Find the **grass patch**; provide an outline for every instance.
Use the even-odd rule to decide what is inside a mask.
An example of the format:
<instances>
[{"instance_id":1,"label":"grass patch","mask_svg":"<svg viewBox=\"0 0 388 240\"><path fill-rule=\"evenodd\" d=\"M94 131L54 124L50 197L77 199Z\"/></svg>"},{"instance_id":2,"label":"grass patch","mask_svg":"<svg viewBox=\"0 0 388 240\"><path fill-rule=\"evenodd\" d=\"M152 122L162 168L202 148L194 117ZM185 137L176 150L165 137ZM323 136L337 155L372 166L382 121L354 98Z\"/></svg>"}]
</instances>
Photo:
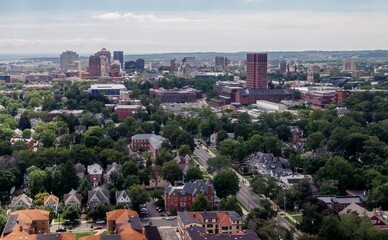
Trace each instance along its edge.
<instances>
[{"instance_id":1,"label":"grass patch","mask_svg":"<svg viewBox=\"0 0 388 240\"><path fill-rule=\"evenodd\" d=\"M199 161L197 157L193 157L193 159L198 165L203 166L203 163L202 165L201 161Z\"/></svg>"},{"instance_id":2,"label":"grass patch","mask_svg":"<svg viewBox=\"0 0 388 240\"><path fill-rule=\"evenodd\" d=\"M295 215L297 216L291 216L299 223L303 222L302 221L302 218L304 218L300 215Z\"/></svg>"},{"instance_id":3,"label":"grass patch","mask_svg":"<svg viewBox=\"0 0 388 240\"><path fill-rule=\"evenodd\" d=\"M248 212L250 212L250 210L248 210L239 200L238 203L242 209L243 209Z\"/></svg>"},{"instance_id":4,"label":"grass patch","mask_svg":"<svg viewBox=\"0 0 388 240\"><path fill-rule=\"evenodd\" d=\"M218 155L219 155L219 153L216 149L212 148L209 149L213 154Z\"/></svg>"},{"instance_id":5,"label":"grass patch","mask_svg":"<svg viewBox=\"0 0 388 240\"><path fill-rule=\"evenodd\" d=\"M63 223L63 222L68 220L66 219L64 219L60 214L60 216L54 219L53 221L59 223L59 222Z\"/></svg>"},{"instance_id":6,"label":"grass patch","mask_svg":"<svg viewBox=\"0 0 388 240\"><path fill-rule=\"evenodd\" d=\"M285 216L283 218L290 224L294 226L295 224L291 219Z\"/></svg>"},{"instance_id":7,"label":"grass patch","mask_svg":"<svg viewBox=\"0 0 388 240\"><path fill-rule=\"evenodd\" d=\"M109 235L108 231L105 231L100 234L100 235L104 236L105 235Z\"/></svg>"},{"instance_id":8,"label":"grass patch","mask_svg":"<svg viewBox=\"0 0 388 240\"><path fill-rule=\"evenodd\" d=\"M93 235L97 232L95 231L86 231L82 232L71 232L75 234L77 239L81 237L83 237Z\"/></svg>"}]
</instances>

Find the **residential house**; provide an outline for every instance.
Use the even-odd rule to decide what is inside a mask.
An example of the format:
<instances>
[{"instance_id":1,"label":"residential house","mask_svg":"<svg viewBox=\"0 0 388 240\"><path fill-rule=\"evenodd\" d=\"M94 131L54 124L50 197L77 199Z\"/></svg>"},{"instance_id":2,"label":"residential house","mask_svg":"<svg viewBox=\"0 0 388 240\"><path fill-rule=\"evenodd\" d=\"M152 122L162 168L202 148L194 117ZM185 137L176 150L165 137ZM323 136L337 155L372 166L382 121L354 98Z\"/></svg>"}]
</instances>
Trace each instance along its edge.
<instances>
[{"instance_id":1,"label":"residential house","mask_svg":"<svg viewBox=\"0 0 388 240\"><path fill-rule=\"evenodd\" d=\"M388 217L385 213L385 211L383 211L379 208L375 208L371 211L369 211L359 205L355 203L352 203L338 213L340 216L345 214L354 213L362 217L367 217L371 220L372 224L376 226L380 229L385 232L388 232Z\"/></svg>"},{"instance_id":2,"label":"residential house","mask_svg":"<svg viewBox=\"0 0 388 240\"><path fill-rule=\"evenodd\" d=\"M211 237L219 237L214 239L220 239L229 236L229 237L233 236L234 237L229 239L258 239L257 235L254 236L257 238L248 238L252 235L247 235L246 231L243 228L243 218L239 214L234 211L220 211L188 212L178 212L177 222L178 226L178 230L183 240L200 239L212 239ZM197 238L201 236L203 238ZM197 234L199 232L202 234Z\"/></svg>"},{"instance_id":3,"label":"residential house","mask_svg":"<svg viewBox=\"0 0 388 240\"><path fill-rule=\"evenodd\" d=\"M157 155L159 150L160 149L162 144L166 139L158 135L152 134L137 134L133 136L132 135L130 147L132 151L151 151L153 157L156 158Z\"/></svg>"},{"instance_id":4,"label":"residential house","mask_svg":"<svg viewBox=\"0 0 388 240\"><path fill-rule=\"evenodd\" d=\"M217 145L218 132L214 132L214 133L210 135L210 145L214 146ZM228 133L227 132L228 138L235 139L235 133Z\"/></svg>"},{"instance_id":5,"label":"residential house","mask_svg":"<svg viewBox=\"0 0 388 240\"><path fill-rule=\"evenodd\" d=\"M260 240L260 239L256 233L252 230L248 229L243 232L234 234L220 234L216 235L207 233L205 228L201 227L191 227L187 229L187 234L183 240Z\"/></svg>"},{"instance_id":6,"label":"residential house","mask_svg":"<svg viewBox=\"0 0 388 240\"><path fill-rule=\"evenodd\" d=\"M292 170L288 168L284 168L283 166L285 166L288 162L288 160L284 158L280 157L275 157L273 153L269 153L257 152L248 156L248 159L247 164L250 168L257 169L257 170L261 175L266 176L271 176L277 178L279 178L283 176L287 176L292 175Z\"/></svg>"},{"instance_id":7,"label":"residential house","mask_svg":"<svg viewBox=\"0 0 388 240\"><path fill-rule=\"evenodd\" d=\"M362 206L364 204L363 203L360 197L356 196L344 196L326 195L319 195L314 197L322 201L326 204L328 208L332 209L337 212L340 212L351 204L354 203Z\"/></svg>"},{"instance_id":8,"label":"residential house","mask_svg":"<svg viewBox=\"0 0 388 240\"><path fill-rule=\"evenodd\" d=\"M174 158L174 161L176 161L182 171L185 176L187 172L187 171L191 166L192 168L191 162L190 164L191 160L191 157L189 155L183 156L179 156L179 155Z\"/></svg>"},{"instance_id":9,"label":"residential house","mask_svg":"<svg viewBox=\"0 0 388 240\"><path fill-rule=\"evenodd\" d=\"M88 207L90 208L96 205L96 204L103 203L107 205L110 205L109 195L109 191L108 190L98 187L94 189L89 191L88 192Z\"/></svg>"},{"instance_id":10,"label":"residential house","mask_svg":"<svg viewBox=\"0 0 388 240\"><path fill-rule=\"evenodd\" d=\"M181 186L177 186L177 184L171 185L165 188L164 195L165 207L166 211L171 211L175 210L180 211L186 211L190 209L192 204L199 195L204 195L207 199L212 209L219 205L220 199L216 195L213 185L213 183L209 180L205 182L204 180L195 180L197 181L187 183Z\"/></svg>"},{"instance_id":11,"label":"residential house","mask_svg":"<svg viewBox=\"0 0 388 240\"><path fill-rule=\"evenodd\" d=\"M44 206L46 206L50 208L56 213L57 213L59 204L59 198L52 194L48 195L50 196L45 196L44 199L43 204L44 202Z\"/></svg>"},{"instance_id":12,"label":"residential house","mask_svg":"<svg viewBox=\"0 0 388 240\"><path fill-rule=\"evenodd\" d=\"M75 205L80 208L81 207L82 199L82 194L78 194L73 188L68 194L64 194L64 203L66 206L71 205Z\"/></svg>"},{"instance_id":13,"label":"residential house","mask_svg":"<svg viewBox=\"0 0 388 240\"><path fill-rule=\"evenodd\" d=\"M33 199L29 197L25 194L23 193L22 195L16 196L12 198L11 202L8 207L11 211L15 211L18 207L20 208L24 208L28 209L31 208L33 200Z\"/></svg>"},{"instance_id":14,"label":"residential house","mask_svg":"<svg viewBox=\"0 0 388 240\"><path fill-rule=\"evenodd\" d=\"M10 142L12 145L15 144L15 143L20 141L26 143L29 149L29 150L33 150L36 151L39 147L39 141L36 140L32 138L25 138L15 137L17 138L12 138L11 137Z\"/></svg>"},{"instance_id":15,"label":"residential house","mask_svg":"<svg viewBox=\"0 0 388 240\"><path fill-rule=\"evenodd\" d=\"M77 163L75 166L76 173L79 178L82 179L85 175L86 168L85 165L81 164L82 163Z\"/></svg>"},{"instance_id":16,"label":"residential house","mask_svg":"<svg viewBox=\"0 0 388 240\"><path fill-rule=\"evenodd\" d=\"M148 225L149 226L144 226L145 234L146 238L152 240L150 239L155 240L162 240L162 238L157 227L156 226L152 226Z\"/></svg>"},{"instance_id":17,"label":"residential house","mask_svg":"<svg viewBox=\"0 0 388 240\"><path fill-rule=\"evenodd\" d=\"M99 164L95 163L91 165L86 166L88 167L87 168L88 179L93 185L94 186L101 185L103 182L103 169Z\"/></svg>"},{"instance_id":18,"label":"residential house","mask_svg":"<svg viewBox=\"0 0 388 240\"><path fill-rule=\"evenodd\" d=\"M19 233L12 233L3 238L3 240L21 240L19 239L28 240L75 240L77 239L75 234L73 233L66 233L46 234L33 234L21 233L17 232Z\"/></svg>"},{"instance_id":19,"label":"residential house","mask_svg":"<svg viewBox=\"0 0 388 240\"><path fill-rule=\"evenodd\" d=\"M78 134L82 134L87 131L87 127L83 125L78 125L74 127L74 132Z\"/></svg>"},{"instance_id":20,"label":"residential house","mask_svg":"<svg viewBox=\"0 0 388 240\"><path fill-rule=\"evenodd\" d=\"M107 221L107 230L109 233L118 234L123 238L137 240L146 240L145 232L139 216L136 211L125 209L116 210L110 211L106 213Z\"/></svg>"},{"instance_id":21,"label":"residential house","mask_svg":"<svg viewBox=\"0 0 388 240\"><path fill-rule=\"evenodd\" d=\"M122 204L128 207L128 209L131 205L131 199L130 199L127 191L123 190L121 191L116 191L116 195L115 193L116 199L116 205L121 204Z\"/></svg>"},{"instance_id":22,"label":"residential house","mask_svg":"<svg viewBox=\"0 0 388 240\"><path fill-rule=\"evenodd\" d=\"M46 234L50 232L49 219L49 211L34 209L30 209L26 210L22 210L13 212L10 213L2 234L2 238L10 234L22 234L26 235L31 234Z\"/></svg>"},{"instance_id":23,"label":"residential house","mask_svg":"<svg viewBox=\"0 0 388 240\"><path fill-rule=\"evenodd\" d=\"M107 167L106 171L105 176L104 176L107 183L111 183L110 179L110 175L114 172L119 173L121 166L115 162L110 165L107 165Z\"/></svg>"},{"instance_id":24,"label":"residential house","mask_svg":"<svg viewBox=\"0 0 388 240\"><path fill-rule=\"evenodd\" d=\"M351 112L345 107L337 107L335 110L337 111L337 115L338 117L342 117L347 115Z\"/></svg>"},{"instance_id":25,"label":"residential house","mask_svg":"<svg viewBox=\"0 0 388 240\"><path fill-rule=\"evenodd\" d=\"M293 175L281 176L280 179L280 183L284 189L289 189L293 186L299 183L299 182L307 180L308 181L311 183L312 181L312 177L311 175L297 174L291 174Z\"/></svg>"}]
</instances>

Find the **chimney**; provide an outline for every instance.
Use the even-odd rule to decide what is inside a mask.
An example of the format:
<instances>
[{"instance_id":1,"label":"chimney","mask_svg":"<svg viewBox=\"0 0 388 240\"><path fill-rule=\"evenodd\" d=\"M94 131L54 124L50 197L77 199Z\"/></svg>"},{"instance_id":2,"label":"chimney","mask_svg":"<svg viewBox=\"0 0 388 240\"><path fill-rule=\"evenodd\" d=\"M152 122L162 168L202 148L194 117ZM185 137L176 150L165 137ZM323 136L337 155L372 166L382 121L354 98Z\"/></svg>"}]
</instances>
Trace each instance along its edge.
<instances>
[{"instance_id":1,"label":"chimney","mask_svg":"<svg viewBox=\"0 0 388 240\"><path fill-rule=\"evenodd\" d=\"M178 185L177 181L174 181L174 187L177 187Z\"/></svg>"}]
</instances>

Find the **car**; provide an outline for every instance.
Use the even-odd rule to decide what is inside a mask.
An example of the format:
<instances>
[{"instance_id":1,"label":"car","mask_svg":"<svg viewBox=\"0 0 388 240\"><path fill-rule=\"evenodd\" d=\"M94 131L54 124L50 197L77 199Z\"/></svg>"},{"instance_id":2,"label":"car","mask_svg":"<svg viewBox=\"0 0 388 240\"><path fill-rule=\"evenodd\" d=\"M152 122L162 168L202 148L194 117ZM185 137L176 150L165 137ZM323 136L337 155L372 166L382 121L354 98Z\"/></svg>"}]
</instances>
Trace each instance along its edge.
<instances>
[{"instance_id":1,"label":"car","mask_svg":"<svg viewBox=\"0 0 388 240\"><path fill-rule=\"evenodd\" d=\"M105 222L105 220L97 220L96 223L99 224L104 224Z\"/></svg>"},{"instance_id":2,"label":"car","mask_svg":"<svg viewBox=\"0 0 388 240\"><path fill-rule=\"evenodd\" d=\"M61 228L59 228L55 231L58 232L66 232L67 231L65 227Z\"/></svg>"},{"instance_id":3,"label":"car","mask_svg":"<svg viewBox=\"0 0 388 240\"><path fill-rule=\"evenodd\" d=\"M93 230L100 230L104 228L102 226L98 226L93 228L95 229Z\"/></svg>"},{"instance_id":4,"label":"car","mask_svg":"<svg viewBox=\"0 0 388 240\"><path fill-rule=\"evenodd\" d=\"M149 211L145 208L141 208L140 211L142 212L146 212Z\"/></svg>"},{"instance_id":5,"label":"car","mask_svg":"<svg viewBox=\"0 0 388 240\"><path fill-rule=\"evenodd\" d=\"M158 212L163 212L164 210L165 209L160 207L158 208L157 209Z\"/></svg>"},{"instance_id":6,"label":"car","mask_svg":"<svg viewBox=\"0 0 388 240\"><path fill-rule=\"evenodd\" d=\"M175 220L177 218L174 216L170 216L166 217L166 220Z\"/></svg>"},{"instance_id":7,"label":"car","mask_svg":"<svg viewBox=\"0 0 388 240\"><path fill-rule=\"evenodd\" d=\"M140 204L141 209L142 208L146 208L146 204Z\"/></svg>"},{"instance_id":8,"label":"car","mask_svg":"<svg viewBox=\"0 0 388 240\"><path fill-rule=\"evenodd\" d=\"M140 219L142 220L140 221L149 221L149 218L144 217Z\"/></svg>"}]
</instances>

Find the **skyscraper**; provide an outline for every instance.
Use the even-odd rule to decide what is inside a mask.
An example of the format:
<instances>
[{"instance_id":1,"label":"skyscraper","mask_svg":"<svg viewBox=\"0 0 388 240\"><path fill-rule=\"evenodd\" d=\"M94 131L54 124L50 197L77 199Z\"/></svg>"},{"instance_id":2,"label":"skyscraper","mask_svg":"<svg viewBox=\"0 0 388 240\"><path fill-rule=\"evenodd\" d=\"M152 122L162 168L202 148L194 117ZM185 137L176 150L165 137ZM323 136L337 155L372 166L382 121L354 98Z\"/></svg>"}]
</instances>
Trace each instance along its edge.
<instances>
[{"instance_id":1,"label":"skyscraper","mask_svg":"<svg viewBox=\"0 0 388 240\"><path fill-rule=\"evenodd\" d=\"M78 61L79 60L79 56L76 52L70 51L65 51L67 52L63 52L60 56L60 60L61 70L65 72L65 71L69 70L69 65L71 65L74 61Z\"/></svg>"},{"instance_id":2,"label":"skyscraper","mask_svg":"<svg viewBox=\"0 0 388 240\"><path fill-rule=\"evenodd\" d=\"M124 69L124 56L123 51L114 51L113 54L113 60L119 60L120 62L121 68Z\"/></svg>"},{"instance_id":3,"label":"skyscraper","mask_svg":"<svg viewBox=\"0 0 388 240\"><path fill-rule=\"evenodd\" d=\"M267 89L268 85L267 66L267 53L248 53L247 56L247 60L246 81L246 85L247 89Z\"/></svg>"},{"instance_id":4,"label":"skyscraper","mask_svg":"<svg viewBox=\"0 0 388 240\"><path fill-rule=\"evenodd\" d=\"M356 70L355 65L355 61L352 59L347 59L343 61L343 64L342 71L351 72L355 71Z\"/></svg>"},{"instance_id":5,"label":"skyscraper","mask_svg":"<svg viewBox=\"0 0 388 240\"><path fill-rule=\"evenodd\" d=\"M218 67L224 67L225 65L225 57L216 56L215 59L215 66Z\"/></svg>"},{"instance_id":6,"label":"skyscraper","mask_svg":"<svg viewBox=\"0 0 388 240\"><path fill-rule=\"evenodd\" d=\"M95 55L93 55L89 57L89 75L92 77L100 76L101 72L100 57Z\"/></svg>"},{"instance_id":7,"label":"skyscraper","mask_svg":"<svg viewBox=\"0 0 388 240\"><path fill-rule=\"evenodd\" d=\"M111 55L110 51L107 51L104 47L103 49L95 54L95 56L100 56L102 55L106 57L108 61L109 67L111 64Z\"/></svg>"}]
</instances>

